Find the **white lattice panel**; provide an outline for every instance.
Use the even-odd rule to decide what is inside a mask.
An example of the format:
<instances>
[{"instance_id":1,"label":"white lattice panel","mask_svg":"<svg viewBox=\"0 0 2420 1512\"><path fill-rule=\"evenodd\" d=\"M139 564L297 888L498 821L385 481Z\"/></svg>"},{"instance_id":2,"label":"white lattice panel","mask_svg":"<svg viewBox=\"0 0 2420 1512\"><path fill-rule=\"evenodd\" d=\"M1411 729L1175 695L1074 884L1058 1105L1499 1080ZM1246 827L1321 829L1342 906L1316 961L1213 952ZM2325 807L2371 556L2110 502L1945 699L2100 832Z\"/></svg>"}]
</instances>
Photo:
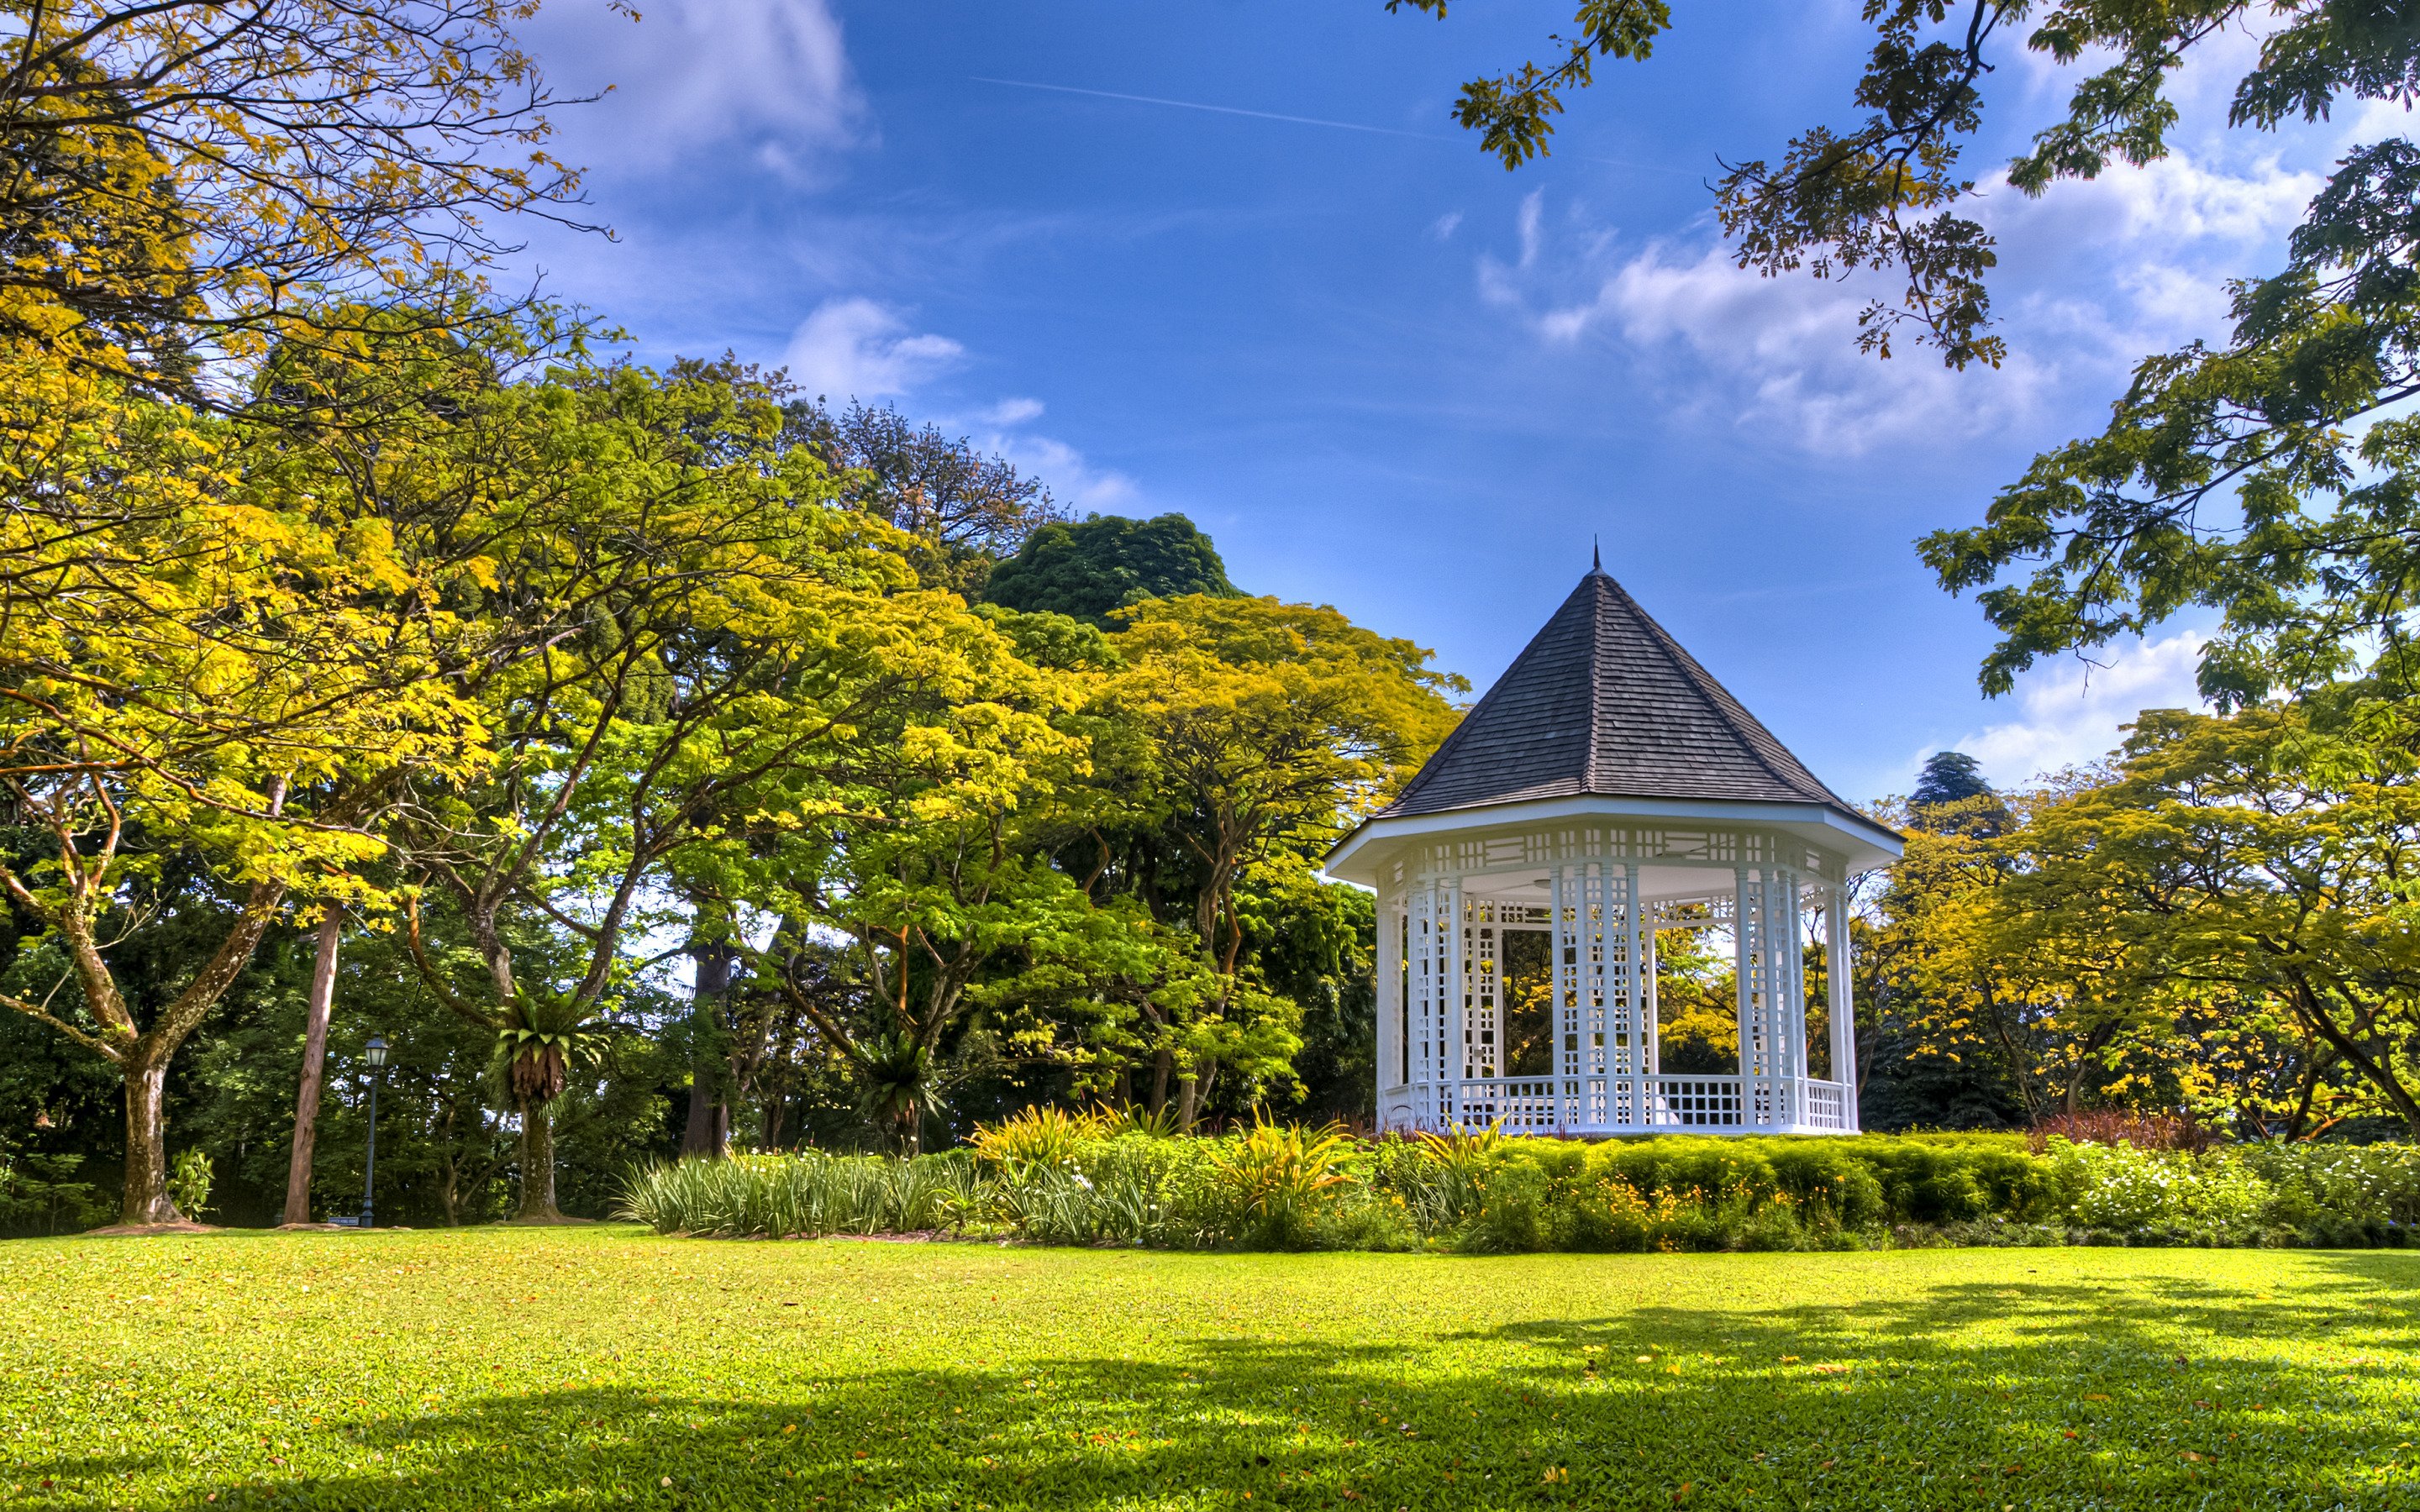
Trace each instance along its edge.
<instances>
[{"instance_id":1,"label":"white lattice panel","mask_svg":"<svg viewBox=\"0 0 2420 1512\"><path fill-rule=\"evenodd\" d=\"M1382 896L1374 984L1376 999L1375 1057L1380 1089L1411 1082L1411 1010L1408 973L1408 911L1400 896Z\"/></svg>"},{"instance_id":2,"label":"white lattice panel","mask_svg":"<svg viewBox=\"0 0 2420 1512\"><path fill-rule=\"evenodd\" d=\"M1466 1080L1488 1079L1498 1075L1502 1037L1501 928L1497 903L1484 900L1465 898L1462 908L1462 978L1459 1075Z\"/></svg>"},{"instance_id":3,"label":"white lattice panel","mask_svg":"<svg viewBox=\"0 0 2420 1512\"><path fill-rule=\"evenodd\" d=\"M1408 984L1411 996L1412 1081L1434 1084L1450 1078L1448 1048L1458 952L1457 930L1452 925L1457 889L1448 883L1416 888L1409 901Z\"/></svg>"},{"instance_id":4,"label":"white lattice panel","mask_svg":"<svg viewBox=\"0 0 2420 1512\"><path fill-rule=\"evenodd\" d=\"M1645 1079L1652 1124L1662 1126L1732 1128L1746 1124L1744 1077L1656 1077Z\"/></svg>"},{"instance_id":5,"label":"white lattice panel","mask_svg":"<svg viewBox=\"0 0 2420 1512\"><path fill-rule=\"evenodd\" d=\"M1406 878L1443 879L1592 861L1691 863L1724 868L1781 866L1810 875L1837 877L1839 863L1802 842L1761 831L1560 822L1520 831L1480 837L1450 837L1430 841L1397 862Z\"/></svg>"},{"instance_id":6,"label":"white lattice panel","mask_svg":"<svg viewBox=\"0 0 2420 1512\"><path fill-rule=\"evenodd\" d=\"M1803 1033L1804 979L1797 932L1799 884L1795 874L1782 868L1761 868L1739 872L1736 933L1741 1074L1747 1084L1747 1120L1755 1125L1778 1127L1797 1121L1792 1099L1792 1085L1806 1074L1798 1040Z\"/></svg>"},{"instance_id":7,"label":"white lattice panel","mask_svg":"<svg viewBox=\"0 0 2420 1512\"><path fill-rule=\"evenodd\" d=\"M1557 1133L1566 1126L1559 1106L1556 1084L1550 1079L1517 1078L1466 1082L1459 1089L1458 1120L1466 1127L1480 1128L1499 1122L1506 1133Z\"/></svg>"}]
</instances>

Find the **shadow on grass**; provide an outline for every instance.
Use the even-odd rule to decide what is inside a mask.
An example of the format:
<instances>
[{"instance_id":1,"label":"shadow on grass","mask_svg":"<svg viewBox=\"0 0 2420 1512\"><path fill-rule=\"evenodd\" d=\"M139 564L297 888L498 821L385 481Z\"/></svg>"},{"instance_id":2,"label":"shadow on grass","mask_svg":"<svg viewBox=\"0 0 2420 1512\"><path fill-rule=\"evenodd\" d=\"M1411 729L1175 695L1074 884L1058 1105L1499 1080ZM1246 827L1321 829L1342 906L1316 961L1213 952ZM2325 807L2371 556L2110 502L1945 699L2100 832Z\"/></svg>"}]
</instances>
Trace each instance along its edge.
<instances>
[{"instance_id":1,"label":"shadow on grass","mask_svg":"<svg viewBox=\"0 0 2420 1512\"><path fill-rule=\"evenodd\" d=\"M35 1472L94 1491L159 1485L147 1504L225 1507L620 1506L992 1509L1078 1506L1362 1507L2398 1507L2418 1504L2401 1360L2372 1359L2415 1342L2405 1307L2420 1299L2420 1263L2390 1257L2328 1257L2342 1287L2277 1300L2170 1277L1941 1285L1888 1304L1667 1308L1473 1332L1397 1347L1233 1338L1200 1341L1175 1361L1069 1356L1019 1368L876 1369L818 1379L813 1354L783 1352L776 1330L748 1339L746 1370L781 1383L708 1396L597 1386L489 1397L401 1419L327 1420L328 1442L288 1467L248 1458L242 1473L208 1486L139 1455L59 1463ZM2359 1350L2330 1342L2358 1330Z\"/></svg>"}]
</instances>

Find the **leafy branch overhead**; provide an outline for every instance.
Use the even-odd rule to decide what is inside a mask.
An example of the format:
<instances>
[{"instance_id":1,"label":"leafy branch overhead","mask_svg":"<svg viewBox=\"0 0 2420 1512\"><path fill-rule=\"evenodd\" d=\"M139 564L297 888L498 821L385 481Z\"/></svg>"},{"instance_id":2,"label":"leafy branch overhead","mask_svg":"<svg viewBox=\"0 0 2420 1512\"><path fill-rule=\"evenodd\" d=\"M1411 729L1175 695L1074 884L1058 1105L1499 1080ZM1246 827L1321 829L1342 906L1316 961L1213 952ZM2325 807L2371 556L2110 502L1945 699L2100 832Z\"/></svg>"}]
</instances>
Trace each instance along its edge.
<instances>
[{"instance_id":1,"label":"leafy branch overhead","mask_svg":"<svg viewBox=\"0 0 2420 1512\"><path fill-rule=\"evenodd\" d=\"M2030 23L2020 46L2067 68L2091 58L2098 67L2072 86L2064 116L2045 123L2003 170L2009 184L2036 196L2062 179L2092 179L2117 162L2139 166L2166 156L2179 114L2165 87L2191 53L2226 32L2271 19L2256 66L2238 80L2229 123L2269 131L2288 118L2322 119L2341 97L2409 103L2420 83L2408 8L2381 0L2185 0L2149 7L2124 0L1867 0L1862 17L1873 29L1872 50L1850 98L1859 116L1847 125L1815 124L1790 140L1777 162L1756 157L1727 164L1714 188L1717 212L1740 265L1771 276L1804 270L1821 278L1895 269L1905 281L1897 300L1874 299L1860 315L1860 347L1885 358L1902 331L1956 367L2002 362L2006 342L1994 332L1987 276L1998 262L1994 237L1967 208L1979 183L1962 159L1984 124L1987 84L2007 57L2011 34ZM1663 0L1588 0L1575 12L1571 33L1553 35L1550 59L1465 84L1454 114L1509 170L1548 153L1565 94L1594 83L1594 59L1645 60L1674 21ZM1444 18L1448 0L1388 0L1390 12L1407 7Z\"/></svg>"}]
</instances>

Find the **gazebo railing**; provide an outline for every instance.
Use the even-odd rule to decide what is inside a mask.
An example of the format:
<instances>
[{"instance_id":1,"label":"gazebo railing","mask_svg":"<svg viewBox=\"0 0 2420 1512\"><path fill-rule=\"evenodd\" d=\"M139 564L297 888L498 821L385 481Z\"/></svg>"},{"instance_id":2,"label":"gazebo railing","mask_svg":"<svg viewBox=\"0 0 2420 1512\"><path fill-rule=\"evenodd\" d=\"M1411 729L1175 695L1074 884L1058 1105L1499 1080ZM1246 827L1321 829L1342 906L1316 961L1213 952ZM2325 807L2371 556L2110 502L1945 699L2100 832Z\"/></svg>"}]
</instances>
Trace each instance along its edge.
<instances>
[{"instance_id":1,"label":"gazebo railing","mask_svg":"<svg viewBox=\"0 0 2420 1512\"><path fill-rule=\"evenodd\" d=\"M1505 1133L1585 1134L1653 1132L1751 1133L1849 1132L1849 1090L1838 1082L1806 1079L1768 1080L1733 1075L1662 1073L1651 1075L1507 1077L1404 1086L1387 1089L1380 1097L1381 1124L1431 1131L1499 1125Z\"/></svg>"}]
</instances>

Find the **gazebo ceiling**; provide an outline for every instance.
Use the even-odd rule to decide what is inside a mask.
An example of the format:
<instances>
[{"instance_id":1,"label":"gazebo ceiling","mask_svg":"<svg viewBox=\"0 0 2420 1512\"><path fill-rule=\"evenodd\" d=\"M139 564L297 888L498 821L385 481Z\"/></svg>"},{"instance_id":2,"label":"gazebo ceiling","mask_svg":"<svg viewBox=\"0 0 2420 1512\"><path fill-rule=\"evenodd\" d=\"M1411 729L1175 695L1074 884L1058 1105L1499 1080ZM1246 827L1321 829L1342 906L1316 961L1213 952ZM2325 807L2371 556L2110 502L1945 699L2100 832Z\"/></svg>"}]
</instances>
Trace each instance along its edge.
<instances>
[{"instance_id":1,"label":"gazebo ceiling","mask_svg":"<svg viewBox=\"0 0 2420 1512\"><path fill-rule=\"evenodd\" d=\"M1480 810L1568 810L1574 799L1641 800L1637 811L1707 814L1708 806L1739 805L1740 820L1838 834L1832 844L1885 858L1897 851L1897 836L1865 817L1821 781L1599 566L1593 568L1397 797L1331 855L1331 865L1381 833L1428 831L1440 820Z\"/></svg>"}]
</instances>

